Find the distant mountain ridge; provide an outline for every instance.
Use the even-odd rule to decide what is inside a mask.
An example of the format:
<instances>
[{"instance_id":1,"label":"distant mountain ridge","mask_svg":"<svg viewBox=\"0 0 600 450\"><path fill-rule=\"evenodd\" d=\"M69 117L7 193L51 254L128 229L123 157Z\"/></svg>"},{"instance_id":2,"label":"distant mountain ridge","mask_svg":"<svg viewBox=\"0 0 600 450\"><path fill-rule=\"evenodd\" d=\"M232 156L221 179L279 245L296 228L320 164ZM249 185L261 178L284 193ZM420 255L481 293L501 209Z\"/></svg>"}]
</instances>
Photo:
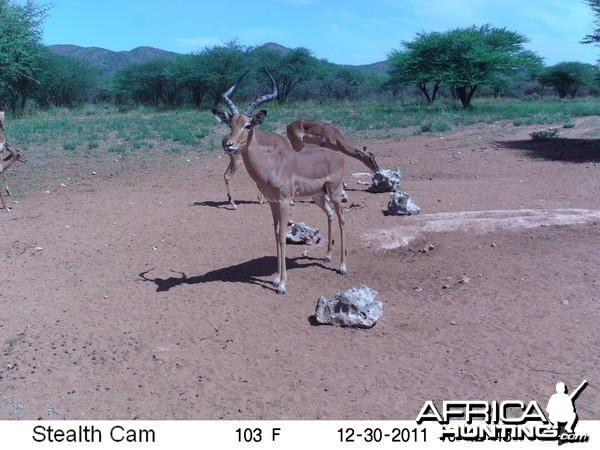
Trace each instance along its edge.
<instances>
[{"instance_id":1,"label":"distant mountain ridge","mask_svg":"<svg viewBox=\"0 0 600 450\"><path fill-rule=\"evenodd\" d=\"M152 60L161 59L172 59L180 54L146 46L141 46L129 51L113 51L96 47L82 47L74 45L51 45L47 48L58 54L80 60L95 68L98 68L101 72L109 75L132 63L141 63Z\"/></svg>"},{"instance_id":2,"label":"distant mountain ridge","mask_svg":"<svg viewBox=\"0 0 600 450\"><path fill-rule=\"evenodd\" d=\"M108 75L112 74L126 66L133 63L141 63L158 59L170 59L178 56L181 54L146 46L141 46L129 51L113 51L96 47L84 47L73 45L51 45L47 48L58 54L80 60ZM387 61L383 61L365 65L343 65L343 66L355 68L366 74L373 74L386 72L389 67ZM264 48L275 49L283 52L290 51L288 48L272 42L264 44ZM331 63L334 65L342 66L340 64Z\"/></svg>"}]
</instances>

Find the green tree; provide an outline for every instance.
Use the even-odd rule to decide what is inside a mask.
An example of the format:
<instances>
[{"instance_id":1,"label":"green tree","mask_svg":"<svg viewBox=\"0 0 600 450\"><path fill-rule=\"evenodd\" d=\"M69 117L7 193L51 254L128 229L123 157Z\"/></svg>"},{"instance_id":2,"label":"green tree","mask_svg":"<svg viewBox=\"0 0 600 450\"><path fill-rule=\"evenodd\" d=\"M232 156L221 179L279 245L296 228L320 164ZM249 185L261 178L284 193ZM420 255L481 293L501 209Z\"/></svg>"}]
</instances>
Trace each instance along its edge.
<instances>
[{"instance_id":1,"label":"green tree","mask_svg":"<svg viewBox=\"0 0 600 450\"><path fill-rule=\"evenodd\" d=\"M249 69L249 62L247 58L248 48L239 44L238 40L233 40L221 45L206 47L195 55L194 66L196 67L195 78L198 87L202 87L211 99L213 107L216 107L221 100L221 96L241 74L245 72ZM244 88L242 85L240 91L244 93Z\"/></svg>"},{"instance_id":2,"label":"green tree","mask_svg":"<svg viewBox=\"0 0 600 450\"><path fill-rule=\"evenodd\" d=\"M558 96L562 99L568 96L573 98L584 88L593 84L594 80L598 73L598 69L594 65L578 62L562 62L547 68L538 78L540 83L552 86L555 90Z\"/></svg>"},{"instance_id":3,"label":"green tree","mask_svg":"<svg viewBox=\"0 0 600 450\"><path fill-rule=\"evenodd\" d=\"M418 33L415 41L402 43L404 51L394 50L388 55L390 81L388 85L396 88L406 85L414 85L421 91L429 103L434 103L446 70L443 59L431 57L446 45L444 34L437 32L431 33Z\"/></svg>"},{"instance_id":4,"label":"green tree","mask_svg":"<svg viewBox=\"0 0 600 450\"><path fill-rule=\"evenodd\" d=\"M581 43L588 44L592 43L596 45L600 45L600 0L585 0L588 5L592 10L595 16L594 24L596 28L592 34L586 35Z\"/></svg>"},{"instance_id":5,"label":"green tree","mask_svg":"<svg viewBox=\"0 0 600 450\"><path fill-rule=\"evenodd\" d=\"M523 48L527 40L524 36L503 28L494 28L489 25L478 27L458 28L442 33L418 33L416 41L403 43L404 51L391 51L389 61L391 68L389 72L391 84L412 84L418 87L429 101L433 101L440 86L445 86L455 92L463 107L469 107L472 99L478 88L485 83L497 83L500 76L507 76L518 70L531 69L541 66L542 59L534 53Z\"/></svg>"},{"instance_id":6,"label":"green tree","mask_svg":"<svg viewBox=\"0 0 600 450\"><path fill-rule=\"evenodd\" d=\"M118 102L126 102L129 100L149 106L157 107L163 104L173 104L173 87L166 75L166 68L169 63L161 59L141 63L135 63L127 66L115 74L114 79L114 92Z\"/></svg>"},{"instance_id":7,"label":"green tree","mask_svg":"<svg viewBox=\"0 0 600 450\"><path fill-rule=\"evenodd\" d=\"M29 0L23 5L14 4L9 0L0 0L0 96L9 99L11 109L24 108L27 99L33 83L37 83L34 74L37 68L36 63L41 46L42 30L42 25L46 17L49 6L37 6L33 1Z\"/></svg>"},{"instance_id":8,"label":"green tree","mask_svg":"<svg viewBox=\"0 0 600 450\"><path fill-rule=\"evenodd\" d=\"M210 100L214 108L221 100L221 96L240 75L251 68L247 53L248 49L235 40L226 43L207 47L187 55L182 55L172 60L167 61L161 60L148 62L127 67L115 74L113 85L116 98L119 102L132 101L152 106L179 104L184 99L191 100L195 105L199 105L206 99ZM236 92L236 96L244 95L248 90L248 83L244 83Z\"/></svg>"},{"instance_id":9,"label":"green tree","mask_svg":"<svg viewBox=\"0 0 600 450\"><path fill-rule=\"evenodd\" d=\"M256 73L260 73L258 69L266 67L276 80L278 91L278 95L277 99L279 103L285 103L292 92L302 83L309 81L315 77L318 72L319 60L313 56L310 50L301 47L289 50L289 49L270 48L266 46L254 48L250 53Z\"/></svg>"},{"instance_id":10,"label":"green tree","mask_svg":"<svg viewBox=\"0 0 600 450\"><path fill-rule=\"evenodd\" d=\"M89 99L89 95L98 82L99 78L98 72L79 60L56 54L45 46L38 56L38 60L36 64L39 68L34 75L38 81L31 95L39 107L45 109L51 106L68 107L83 103Z\"/></svg>"},{"instance_id":11,"label":"green tree","mask_svg":"<svg viewBox=\"0 0 600 450\"><path fill-rule=\"evenodd\" d=\"M331 96L336 99L350 99L357 98L362 92L366 82L365 76L355 68L344 66L335 69L332 73L329 88L331 92Z\"/></svg>"},{"instance_id":12,"label":"green tree","mask_svg":"<svg viewBox=\"0 0 600 450\"><path fill-rule=\"evenodd\" d=\"M210 87L204 71L205 67L202 60L202 55L193 54L181 55L173 60L166 70L167 78L173 82L177 89L187 94L194 105L199 106L207 93Z\"/></svg>"},{"instance_id":13,"label":"green tree","mask_svg":"<svg viewBox=\"0 0 600 450\"><path fill-rule=\"evenodd\" d=\"M378 78L379 72L371 72L351 66L342 66L330 63L325 60L320 60L315 62L315 71L310 80L304 82L295 89L293 93L294 100L308 100L325 101L333 99L340 100L347 100L366 99L373 96L379 92L382 81Z\"/></svg>"}]
</instances>

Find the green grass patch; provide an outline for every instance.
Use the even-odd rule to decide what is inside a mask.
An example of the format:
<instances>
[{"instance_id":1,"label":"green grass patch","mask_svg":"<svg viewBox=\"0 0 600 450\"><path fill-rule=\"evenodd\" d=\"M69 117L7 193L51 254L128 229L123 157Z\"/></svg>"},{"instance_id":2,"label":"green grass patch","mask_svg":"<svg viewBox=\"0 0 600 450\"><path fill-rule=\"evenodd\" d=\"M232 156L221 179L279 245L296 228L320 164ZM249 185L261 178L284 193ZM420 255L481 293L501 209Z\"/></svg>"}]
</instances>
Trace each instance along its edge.
<instances>
[{"instance_id":1,"label":"green grass patch","mask_svg":"<svg viewBox=\"0 0 600 450\"><path fill-rule=\"evenodd\" d=\"M443 115L439 115L428 119L423 123L422 123L420 128L422 132L443 132L451 130L451 119Z\"/></svg>"},{"instance_id":2,"label":"green grass patch","mask_svg":"<svg viewBox=\"0 0 600 450\"><path fill-rule=\"evenodd\" d=\"M27 148L35 146L39 155L65 151L74 157L80 152L88 154L107 153L150 155L149 149L157 149L159 154L175 154L203 151L221 151L221 137L228 132L227 126L216 122L209 108L170 110L135 109L119 112L117 107L88 105L74 110L58 109L47 111L39 111L20 117L6 116L5 131L11 143ZM587 116L600 116L600 102L592 98L588 99L529 101L498 99L476 99L470 109L463 109L458 102L447 99L439 99L433 104L396 102L338 101L325 104L314 102L293 102L282 105L273 102L264 105L269 114L261 129L285 134L286 125L299 118L331 121L351 140L405 136L417 132L446 132L461 126L494 123L502 121L518 126L544 125L568 128L573 126L575 118Z\"/></svg>"},{"instance_id":3,"label":"green grass patch","mask_svg":"<svg viewBox=\"0 0 600 450\"><path fill-rule=\"evenodd\" d=\"M64 142L63 145L62 144L64 150L69 151L76 150L77 146L78 146L76 142Z\"/></svg>"}]
</instances>

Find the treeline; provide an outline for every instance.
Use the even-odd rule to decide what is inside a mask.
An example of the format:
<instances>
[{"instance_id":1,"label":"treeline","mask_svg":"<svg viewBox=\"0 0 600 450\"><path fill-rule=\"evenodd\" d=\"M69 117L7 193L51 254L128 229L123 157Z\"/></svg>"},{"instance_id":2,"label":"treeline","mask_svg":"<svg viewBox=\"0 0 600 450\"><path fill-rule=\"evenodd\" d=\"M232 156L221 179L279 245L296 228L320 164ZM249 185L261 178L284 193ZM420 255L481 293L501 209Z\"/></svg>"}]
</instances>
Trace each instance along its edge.
<instances>
[{"instance_id":1,"label":"treeline","mask_svg":"<svg viewBox=\"0 0 600 450\"><path fill-rule=\"evenodd\" d=\"M490 26L459 28L445 32L421 33L411 42L402 42L400 49L390 50L387 69L374 70L333 64L317 58L306 48L289 49L276 45L248 47L234 41L201 49L190 54L129 65L109 77L81 61L57 54L41 44L41 28L48 9L31 1L19 6L8 0L0 0L0 108L20 112L28 108L72 107L87 103L113 102L124 108L142 105L153 107L171 107L188 105L212 107L219 103L221 94L243 73L250 72L235 94L238 98L248 98L268 88L268 81L261 69L267 68L277 81L280 104L292 100L311 100L315 101L373 99L394 99L407 102L418 100L433 102L440 97L453 98L468 108L474 95L538 99L552 94L562 98L599 94L598 66L576 62L566 62L545 68L541 57L523 48L527 38L515 32Z\"/></svg>"},{"instance_id":2,"label":"treeline","mask_svg":"<svg viewBox=\"0 0 600 450\"><path fill-rule=\"evenodd\" d=\"M335 65L315 58L307 48L288 49L274 45L251 47L242 46L236 40L225 44L205 48L199 51L169 59L161 59L131 65L117 72L112 80L112 90L114 101L120 104L141 104L149 106L216 105L220 100L221 96L241 74L249 72L236 94L241 97L254 95L268 84L268 79L262 69L267 68L277 82L279 103L284 103L291 99L316 99L320 100L350 98L361 98L377 91L384 74L368 76L356 69Z\"/></svg>"}]
</instances>

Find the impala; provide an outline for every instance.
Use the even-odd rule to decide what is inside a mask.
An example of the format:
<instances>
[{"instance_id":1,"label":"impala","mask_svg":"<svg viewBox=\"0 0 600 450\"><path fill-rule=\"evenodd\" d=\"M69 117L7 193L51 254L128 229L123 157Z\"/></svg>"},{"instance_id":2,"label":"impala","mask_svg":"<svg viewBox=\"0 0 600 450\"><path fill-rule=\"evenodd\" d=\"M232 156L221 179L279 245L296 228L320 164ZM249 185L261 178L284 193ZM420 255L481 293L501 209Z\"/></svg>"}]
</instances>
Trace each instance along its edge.
<instances>
[{"instance_id":1,"label":"impala","mask_svg":"<svg viewBox=\"0 0 600 450\"><path fill-rule=\"evenodd\" d=\"M337 128L331 124L326 122L311 120L296 120L287 126L287 135L294 150L299 151L303 149L305 143L312 144L338 151L344 154L360 161L372 171L377 172L379 168L374 155L364 147L360 150L351 145Z\"/></svg>"},{"instance_id":2,"label":"impala","mask_svg":"<svg viewBox=\"0 0 600 450\"><path fill-rule=\"evenodd\" d=\"M23 162L27 162L21 151L15 148L13 148L5 144L3 148L7 150L8 155L0 160L0 174L2 174L4 181L6 193L10 196L11 194L6 183L6 179L5 175L6 169L12 165L15 161ZM10 210L6 205L3 198L1 189L0 192L0 204L2 205L2 209L9 211Z\"/></svg>"},{"instance_id":3,"label":"impala","mask_svg":"<svg viewBox=\"0 0 600 450\"><path fill-rule=\"evenodd\" d=\"M289 142L282 136L276 133L262 130L256 130L255 140L257 144L262 151L271 151L280 150L293 152L293 149ZM230 184L231 179L243 162L242 155L238 152L231 152L227 150L226 145L229 139L229 135L225 135L222 141L222 146L225 152L230 157L230 162L228 167L224 174L227 194L229 202L233 209L237 209L237 206L231 195ZM233 89L246 74L244 74L228 91L223 94L223 99L229 107L233 115L240 115L234 103L229 98L233 91ZM259 202L263 202L259 193Z\"/></svg>"},{"instance_id":4,"label":"impala","mask_svg":"<svg viewBox=\"0 0 600 450\"><path fill-rule=\"evenodd\" d=\"M20 151L10 147L4 134L4 127L3 129L5 115L4 111L0 111L0 171L4 184L4 189L8 196L12 196L7 184L6 173L6 169L16 161L25 162L26 160ZM0 189L0 203L3 209L10 210L6 206ZM8 155L4 157L4 151L7 151Z\"/></svg>"},{"instance_id":5,"label":"impala","mask_svg":"<svg viewBox=\"0 0 600 450\"><path fill-rule=\"evenodd\" d=\"M267 114L266 109L253 113L259 105L277 97L277 89L275 81L267 70L273 86L273 92L256 98L241 115L228 97L236 87L237 83L223 94L223 101L231 108L232 114L214 108L213 113L218 121L228 124L231 130L224 147L226 151L233 153L241 153L246 169L271 207L277 251L277 270L273 283L278 289L278 294L285 294L287 277L285 256L287 227L291 197L312 197L316 204L324 210L328 219L328 242L325 262L331 261L333 241L332 236L332 226L334 210L338 219L340 231L340 249L341 253L340 274L347 274L346 261L344 218L341 204L343 191L344 158L341 154L322 147L304 150L298 153L280 150L269 153L262 152L257 140L255 127L262 124Z\"/></svg>"},{"instance_id":6,"label":"impala","mask_svg":"<svg viewBox=\"0 0 600 450\"><path fill-rule=\"evenodd\" d=\"M6 140L6 138L4 134L4 127L3 129L4 122L5 112L0 110L0 159L2 159L4 150L7 145Z\"/></svg>"}]
</instances>

